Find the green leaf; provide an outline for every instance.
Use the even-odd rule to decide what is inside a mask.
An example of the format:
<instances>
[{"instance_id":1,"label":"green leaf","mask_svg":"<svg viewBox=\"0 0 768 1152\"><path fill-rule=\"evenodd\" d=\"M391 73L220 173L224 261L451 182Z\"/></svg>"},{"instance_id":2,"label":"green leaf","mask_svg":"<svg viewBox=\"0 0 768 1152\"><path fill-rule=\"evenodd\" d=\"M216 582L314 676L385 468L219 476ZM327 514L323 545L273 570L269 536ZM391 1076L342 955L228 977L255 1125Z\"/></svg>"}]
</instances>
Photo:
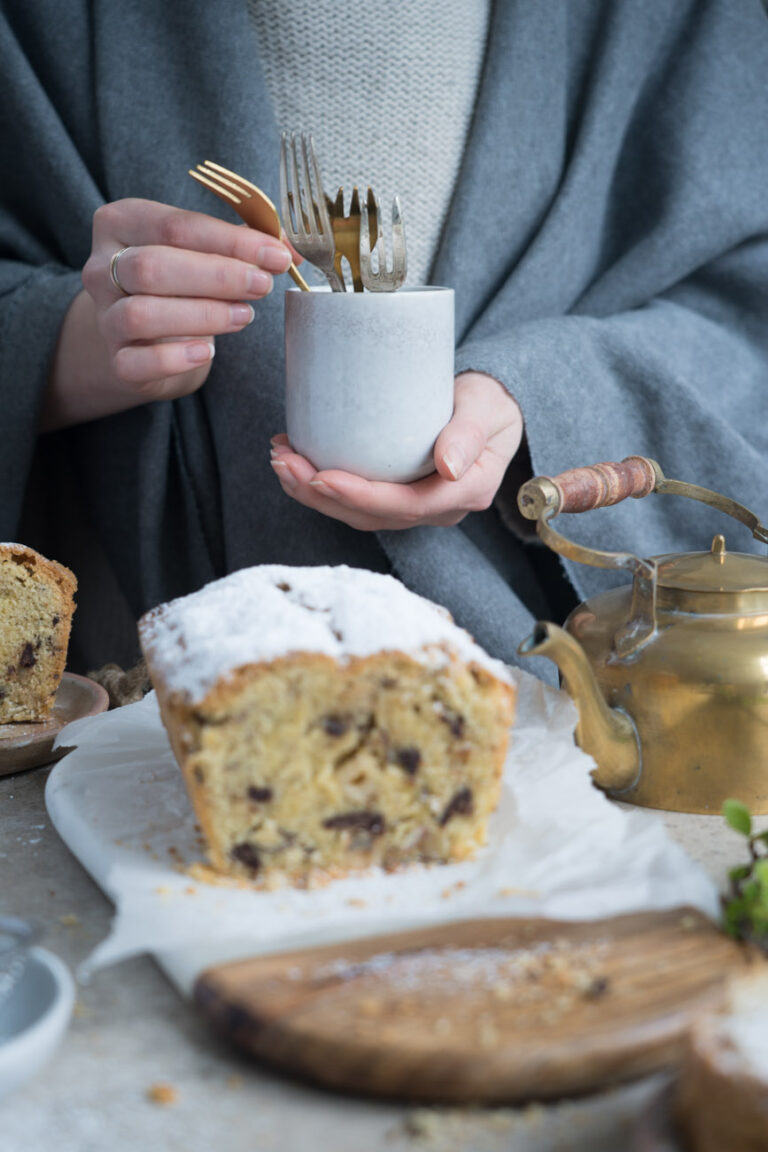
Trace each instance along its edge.
<instances>
[{"instance_id":1,"label":"green leaf","mask_svg":"<svg viewBox=\"0 0 768 1152\"><path fill-rule=\"evenodd\" d=\"M756 904L759 903L761 891L758 881L754 879L750 879L741 887L741 895L745 905L745 908L749 909Z\"/></svg>"},{"instance_id":2,"label":"green leaf","mask_svg":"<svg viewBox=\"0 0 768 1152\"><path fill-rule=\"evenodd\" d=\"M753 909L752 917L753 925L756 932L760 937L768 934L768 906L763 906Z\"/></svg>"},{"instance_id":3,"label":"green leaf","mask_svg":"<svg viewBox=\"0 0 768 1152\"><path fill-rule=\"evenodd\" d=\"M735 899L728 902L724 908L724 919L729 930L740 931L743 922L747 916L746 907L743 900L739 899Z\"/></svg>"},{"instance_id":4,"label":"green leaf","mask_svg":"<svg viewBox=\"0 0 768 1152\"><path fill-rule=\"evenodd\" d=\"M732 799L728 799L723 803L722 813L727 823L731 828L747 837L751 835L752 823L751 816L748 808L738 800Z\"/></svg>"},{"instance_id":5,"label":"green leaf","mask_svg":"<svg viewBox=\"0 0 768 1152\"><path fill-rule=\"evenodd\" d=\"M730 882L737 883L750 875L753 867L749 864L737 866L729 870L728 875Z\"/></svg>"}]
</instances>

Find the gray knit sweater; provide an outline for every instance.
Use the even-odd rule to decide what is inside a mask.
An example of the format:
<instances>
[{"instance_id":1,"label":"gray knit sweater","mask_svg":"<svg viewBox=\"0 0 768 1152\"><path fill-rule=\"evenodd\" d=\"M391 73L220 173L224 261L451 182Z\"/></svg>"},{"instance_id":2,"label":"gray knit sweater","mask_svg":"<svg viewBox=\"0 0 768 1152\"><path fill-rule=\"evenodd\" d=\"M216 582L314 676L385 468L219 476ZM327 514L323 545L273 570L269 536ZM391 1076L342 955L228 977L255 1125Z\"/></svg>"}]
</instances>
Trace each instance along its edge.
<instances>
[{"instance_id":1,"label":"gray knit sweater","mask_svg":"<svg viewBox=\"0 0 768 1152\"><path fill-rule=\"evenodd\" d=\"M408 285L426 283L448 209L472 117L487 37L491 0L441 0L438 10L434 0L395 0L361 7L360 0L247 0L259 59L277 123L282 130L312 132L319 154L326 189L333 194L343 185L348 199L354 184L375 189L387 216L394 195L399 194L406 228L408 252Z\"/></svg>"}]
</instances>

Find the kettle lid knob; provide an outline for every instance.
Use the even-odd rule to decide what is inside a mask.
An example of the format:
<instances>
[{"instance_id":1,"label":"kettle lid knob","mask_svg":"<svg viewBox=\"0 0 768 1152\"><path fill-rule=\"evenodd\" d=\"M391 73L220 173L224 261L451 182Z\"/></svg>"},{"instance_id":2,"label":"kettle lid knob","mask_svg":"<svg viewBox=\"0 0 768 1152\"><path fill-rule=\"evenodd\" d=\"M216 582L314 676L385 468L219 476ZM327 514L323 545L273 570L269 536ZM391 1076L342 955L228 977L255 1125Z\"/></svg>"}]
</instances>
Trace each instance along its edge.
<instances>
[{"instance_id":1,"label":"kettle lid knob","mask_svg":"<svg viewBox=\"0 0 768 1152\"><path fill-rule=\"evenodd\" d=\"M712 554L718 557L720 563L724 563L726 552L726 544L724 535L720 534L716 534L713 539L711 549Z\"/></svg>"}]
</instances>

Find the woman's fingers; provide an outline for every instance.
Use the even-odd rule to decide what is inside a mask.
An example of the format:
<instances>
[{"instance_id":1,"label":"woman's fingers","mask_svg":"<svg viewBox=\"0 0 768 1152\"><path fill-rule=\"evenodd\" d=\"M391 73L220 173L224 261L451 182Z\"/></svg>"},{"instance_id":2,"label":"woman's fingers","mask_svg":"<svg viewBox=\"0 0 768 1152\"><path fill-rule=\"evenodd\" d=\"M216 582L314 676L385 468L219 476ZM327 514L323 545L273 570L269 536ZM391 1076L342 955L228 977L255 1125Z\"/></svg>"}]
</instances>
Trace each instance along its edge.
<instances>
[{"instance_id":1,"label":"woman's fingers","mask_svg":"<svg viewBox=\"0 0 768 1152\"><path fill-rule=\"evenodd\" d=\"M93 223L94 248L117 241L116 247L148 246L161 246L225 256L261 266L260 253L264 250L273 248L290 255L288 247L277 237L205 214L178 208L158 202L139 199L124 199L101 206L94 214Z\"/></svg>"},{"instance_id":2,"label":"woman's fingers","mask_svg":"<svg viewBox=\"0 0 768 1152\"><path fill-rule=\"evenodd\" d=\"M113 361L116 378L133 394L141 396L147 401L184 394L189 390L180 382L192 370L207 366L215 354L214 340L199 340L170 341L147 345L128 345L117 350Z\"/></svg>"},{"instance_id":3,"label":"woman's fingers","mask_svg":"<svg viewBox=\"0 0 768 1152\"><path fill-rule=\"evenodd\" d=\"M272 291L274 275L288 270L293 253L279 237L198 213L147 200L127 199L101 206L94 215L92 252L82 272L85 294L93 303L93 316L114 388L150 399L185 394L201 386L208 374L216 335L240 331L255 318L251 305Z\"/></svg>"},{"instance_id":4,"label":"woman's fingers","mask_svg":"<svg viewBox=\"0 0 768 1152\"><path fill-rule=\"evenodd\" d=\"M169 337L198 336L206 337L239 331L253 321L255 313L251 305L241 302L230 303L213 299L204 300L142 295L120 297L104 314L103 329L108 345L114 350L125 344L161 340Z\"/></svg>"},{"instance_id":5,"label":"woman's fingers","mask_svg":"<svg viewBox=\"0 0 768 1152\"><path fill-rule=\"evenodd\" d=\"M119 281L126 295L177 296L212 298L223 300L258 299L268 294L273 288L273 276L262 267L229 257L153 245L139 245L126 248L120 256L118 265ZM86 265L83 276L84 285L90 290L94 276L103 275L103 270ZM110 282L107 270L108 286L118 301L123 296ZM290 260L287 251L283 262L286 268Z\"/></svg>"},{"instance_id":6,"label":"woman's fingers","mask_svg":"<svg viewBox=\"0 0 768 1152\"><path fill-rule=\"evenodd\" d=\"M458 523L468 512L487 509L500 482L505 464L491 452L484 452L460 482L446 482L437 472L411 484L397 484L365 480L361 477L338 470L319 472L304 458L294 452L282 435L273 441L272 465L285 491L299 502L358 528L373 530L407 528L418 524L441 525Z\"/></svg>"},{"instance_id":7,"label":"woman's fingers","mask_svg":"<svg viewBox=\"0 0 768 1152\"><path fill-rule=\"evenodd\" d=\"M522 436L523 426L522 414L515 400L498 381L484 374L468 372L456 377L453 417L437 438L434 451L437 472L447 480L458 481L489 446L508 460L516 453Z\"/></svg>"},{"instance_id":8,"label":"woman's fingers","mask_svg":"<svg viewBox=\"0 0 768 1152\"><path fill-rule=\"evenodd\" d=\"M127 294L213 298L224 300L259 299L272 291L272 276L286 271L292 260L291 249L278 238L246 227L151 201L124 200L101 206L94 215L92 253L83 270L83 283L90 295L104 307L121 298L122 294L110 277L110 265L115 253L119 253L118 272L119 283Z\"/></svg>"}]
</instances>

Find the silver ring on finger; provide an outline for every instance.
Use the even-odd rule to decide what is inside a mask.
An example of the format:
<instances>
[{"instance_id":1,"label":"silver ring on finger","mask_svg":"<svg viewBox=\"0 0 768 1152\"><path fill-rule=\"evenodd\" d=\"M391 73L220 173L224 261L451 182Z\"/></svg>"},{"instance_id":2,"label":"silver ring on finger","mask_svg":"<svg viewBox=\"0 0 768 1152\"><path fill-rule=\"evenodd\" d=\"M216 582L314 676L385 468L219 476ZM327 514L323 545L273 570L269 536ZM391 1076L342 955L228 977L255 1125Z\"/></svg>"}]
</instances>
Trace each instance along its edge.
<instances>
[{"instance_id":1,"label":"silver ring on finger","mask_svg":"<svg viewBox=\"0 0 768 1152\"><path fill-rule=\"evenodd\" d=\"M113 254L110 261L109 268L109 273L110 279L116 289L124 295L131 295L121 283L118 274L118 263L122 255L129 250L128 247L124 247Z\"/></svg>"}]
</instances>

